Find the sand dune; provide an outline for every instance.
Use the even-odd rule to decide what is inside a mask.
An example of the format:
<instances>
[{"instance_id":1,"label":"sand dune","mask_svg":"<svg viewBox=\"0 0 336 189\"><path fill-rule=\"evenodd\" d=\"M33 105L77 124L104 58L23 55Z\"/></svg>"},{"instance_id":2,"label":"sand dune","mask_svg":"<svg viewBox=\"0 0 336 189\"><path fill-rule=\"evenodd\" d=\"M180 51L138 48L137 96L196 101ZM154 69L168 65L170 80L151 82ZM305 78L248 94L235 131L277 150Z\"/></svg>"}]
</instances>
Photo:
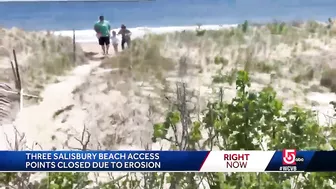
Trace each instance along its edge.
<instances>
[{"instance_id":1,"label":"sand dune","mask_svg":"<svg viewBox=\"0 0 336 189\"><path fill-rule=\"evenodd\" d=\"M318 26L315 33L310 33L308 28L292 30L284 38L270 27L256 27L250 34L244 34L234 29L223 29L216 31L207 31L203 37L197 36L194 31L189 31L157 35L149 35L134 41L134 53L126 52L102 61L98 60L83 61L81 65L74 65L69 71L54 77L53 82L46 82L38 92L43 99L39 102L31 102L19 113L14 123L20 134L25 136L20 145L22 149L41 148L46 150L55 149L80 149L84 146L77 139L81 138L84 129L89 132L85 134L84 141L90 136L90 143L85 147L89 149L108 149L112 150L123 149L169 149L169 144L161 141L155 143L151 141L153 123L162 121L166 109L165 98L173 98L176 87L176 82L186 82L188 90L192 93L189 103L191 109L203 109L207 100L214 98L213 88L223 87L225 92L224 100L231 100L235 93L235 85L227 80L223 82L215 83L212 78L220 67L213 62L213 57L220 56L225 58L227 63L220 74L231 76L235 74L237 69L248 69L251 75L253 90L259 90L271 84L287 107L297 104L312 109L318 110L320 124L327 124L332 121L327 117L334 113L328 102L335 100L335 94L325 87L320 86L320 80L325 70L330 70L335 66L334 57L336 50L336 41L331 33L322 26ZM0 149L8 149L8 141L15 141L13 125L2 125L0 136ZM80 52L80 59L84 59L85 53L91 53L90 59L101 58L99 46L94 43L80 43L81 48L86 52ZM11 58L6 55L1 64ZM29 84L29 90L33 91L34 85ZM30 56L28 52L20 57ZM71 44L67 45L67 50L71 49ZM20 62L26 62L23 57Z\"/></svg>"},{"instance_id":2,"label":"sand dune","mask_svg":"<svg viewBox=\"0 0 336 189\"><path fill-rule=\"evenodd\" d=\"M112 140L109 145L101 148L114 149L127 148L143 149L146 144L150 142L151 126L145 118L149 104L146 104L146 100L139 97L135 98L132 90L136 90L138 84L121 81L110 81L114 84L109 83L105 75L104 69L98 68L100 61L89 61L88 64L76 67L73 71L66 76L58 78L60 82L53 84L47 85L40 95L43 100L38 104L29 106L25 108L19 113L15 124L20 131L26 133L27 144L37 144L44 149L72 149L81 148L81 144L73 138L79 136L85 126L92 135L91 141L89 149L98 149L98 144L104 142L100 139ZM102 57L100 54L100 48L97 44L83 43L81 45L83 49L89 52L99 53L95 57ZM68 109L63 112L56 115L57 112L64 109ZM124 125L119 125L122 120ZM114 120L110 120L113 116ZM113 75L113 72L108 73ZM131 118L127 120L122 119Z\"/></svg>"},{"instance_id":3,"label":"sand dune","mask_svg":"<svg viewBox=\"0 0 336 189\"><path fill-rule=\"evenodd\" d=\"M98 140L111 134L113 140L122 141L112 148L117 149L119 145L133 147L134 144L142 144L135 147L142 150L146 143L150 143L151 125L148 118L144 118L150 105L150 97L146 101L146 96L155 96L155 86L143 86L146 81L139 82L130 78L125 78L118 73L118 68L107 70L99 67L99 62L88 62L90 64L78 67L68 76L57 78L60 82L47 86L41 94L43 101L38 104L25 108L18 117L17 125L26 124L26 135L40 143L44 149L50 149L54 147L58 149L67 148L71 146L79 147L70 135L79 135L84 125L93 132L96 138L91 147L96 149ZM198 91L200 98L209 98L212 80L214 65L207 65L205 61L208 52L216 57L216 52L222 52L230 64L225 68L229 73L236 59L245 57L231 56L233 52L237 51L237 47L233 46L229 49L219 49L217 42L211 46L204 44L201 54L193 43L200 43L199 38L192 41L184 41L183 47L178 47L182 36L191 34L166 34L161 52L166 57L179 57L186 56L190 61L187 75L182 78L178 76L177 72L171 72L166 79L169 83L169 87L173 89L176 81L186 81L190 89ZM270 69L275 66L273 61L287 59L292 56L293 48L296 48L296 56L307 60L305 68L315 63L315 67L324 66L317 64L316 60L326 57L321 53L333 55L335 41L331 38L326 46L324 39L316 38L305 39L296 47L291 46L285 43L271 44L273 39L266 39L266 45L263 46L263 40L254 45L254 49L250 49L254 55L259 61L270 60ZM313 92L302 92L307 89L306 84L302 84L283 77L291 66L296 66L297 62L281 65L277 70L279 77L274 85L280 96L286 101L288 106L298 104L309 107L309 99L319 105L313 107L324 113L319 117L323 121L324 114L331 114L331 108L328 103L333 100L334 96L327 93ZM271 75L274 71L268 73L261 70L256 70L252 75L253 83L252 87L258 90L271 82ZM82 49L87 52L100 53L99 46L93 43L81 43ZM70 109L53 119L53 114L61 109L72 106ZM224 83L227 93L234 95L234 86ZM316 77L309 81L309 85L313 85L321 74L317 70ZM302 50L302 45L309 45L310 50ZM287 78L295 77L295 73L288 73ZM192 66L193 62L200 65L196 68ZM225 98L229 100L233 97L228 94ZM202 68L203 73L199 73L198 68ZM60 136L52 136L59 132ZM39 115L31 112L41 112ZM43 137L33 137L42 135L43 132ZM144 94L138 95L139 91ZM148 87L149 92L145 94ZM253 69L263 69L254 67ZM108 129L111 133L107 134ZM147 136L147 138L138 136ZM67 134L63 134L66 130Z\"/></svg>"}]
</instances>

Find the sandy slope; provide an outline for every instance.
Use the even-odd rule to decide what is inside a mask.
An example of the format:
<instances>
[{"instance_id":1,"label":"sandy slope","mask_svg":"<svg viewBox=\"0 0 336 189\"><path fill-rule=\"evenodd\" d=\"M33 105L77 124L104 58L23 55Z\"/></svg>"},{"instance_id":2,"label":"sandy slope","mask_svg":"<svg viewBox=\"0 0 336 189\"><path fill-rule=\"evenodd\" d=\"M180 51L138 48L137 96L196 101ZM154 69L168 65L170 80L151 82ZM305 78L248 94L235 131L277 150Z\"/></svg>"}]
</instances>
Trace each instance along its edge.
<instances>
[{"instance_id":1,"label":"sandy slope","mask_svg":"<svg viewBox=\"0 0 336 189\"><path fill-rule=\"evenodd\" d=\"M170 148L166 143L151 143L152 124L162 120L162 114L150 114L151 106L163 107L155 103L161 96L155 93L153 84L148 81L139 81L122 76L118 69L103 69L99 67L101 55L101 48L96 43L81 43L82 48L87 52L91 52L96 61L91 61L85 65L79 65L66 76L58 77L59 82L47 85L41 94L43 100L38 104L25 107L19 114L14 124L21 135L25 135L24 140L20 142L23 149L80 149L84 146L78 141L81 137L84 126L91 135L87 148L92 149L108 149L113 150L122 149L126 150L147 148L151 149ZM233 67L232 63L236 57L230 55L231 51L238 51L233 47L218 50L215 46L204 47L201 51L188 46L180 46L178 40L168 38L165 44L167 48L162 54L168 57L178 57L186 56L191 60L187 72L180 76L174 70L167 79L169 87L173 88L176 81L185 81L190 89L198 91L201 102L200 106L204 105L205 99L210 99L212 91L212 76L217 68L205 60L207 56L215 56L219 53L229 59L230 64L226 66L224 71L230 71ZM278 78L272 85L278 93L279 98L284 99L286 106L297 104L311 109L313 101L313 108L323 113L318 116L322 124L330 121L323 114L333 115L329 102L336 99L336 95L327 91L317 92L309 91L305 93L303 91L318 82L314 80L307 84L295 83L287 74L286 77ZM319 41L310 40L311 46L318 46L320 50L300 51L295 55L311 60L304 63L318 67L327 55L335 54L335 41L327 46ZM282 43L274 47L269 47L266 40L265 53L260 50L256 55L265 58L267 54L272 59L286 59L291 56L291 48ZM252 89L259 90L271 83L271 73L261 73L257 71L251 73ZM15 141L13 126L9 125L3 125L0 131L0 149L9 149L6 134L10 141ZM225 91L224 100L230 100L235 94L235 86L225 83L221 85ZM202 73L194 69L196 62L203 69ZM281 67L286 73L291 65L285 65ZM89 136L85 133L84 144Z\"/></svg>"},{"instance_id":2,"label":"sandy slope","mask_svg":"<svg viewBox=\"0 0 336 189\"><path fill-rule=\"evenodd\" d=\"M95 149L101 148L116 149L144 149L145 145L150 142L151 125L146 117L148 110L149 102L140 98L126 98L129 96L134 96L131 89L135 89L137 84L121 80L113 85L116 89L108 89L110 84L104 78L105 71L98 68L100 61L90 61L89 64L79 66L74 69L69 75L58 78L59 82L46 86L43 92L39 95L44 99L38 104L26 107L19 113L15 123L14 123L21 134L25 133L25 139L21 142L26 144L28 149L42 149L46 150L55 149L77 149L82 147L80 143L75 138L80 138L84 127L92 134L88 148ZM4 133L8 135L10 141L14 141L13 126L9 125L3 125L1 135L0 149L7 149L8 146L5 140ZM98 45L85 43L80 45L89 52L100 53L100 49ZM102 144L106 139L111 144ZM123 125L126 128L117 128ZM55 112L64 111L58 114ZM103 56L98 54L96 57ZM114 119L112 124L111 119Z\"/></svg>"},{"instance_id":3,"label":"sandy slope","mask_svg":"<svg viewBox=\"0 0 336 189\"><path fill-rule=\"evenodd\" d=\"M102 49L101 48L98 44L98 43L91 42L88 42L84 43L79 43L84 52L92 54L92 57L95 58L101 58L103 57L102 53ZM112 46L110 46L109 53L109 55L106 55L110 57L115 55L115 53Z\"/></svg>"},{"instance_id":4,"label":"sandy slope","mask_svg":"<svg viewBox=\"0 0 336 189\"><path fill-rule=\"evenodd\" d=\"M19 143L20 149L26 150L33 149L37 150L41 149L45 150L58 149L82 149L83 145L76 139L81 139L84 126L90 134L90 142L87 147L88 149L133 150L145 149L150 142L151 135L152 123L147 117L150 101L139 97L135 97L133 89L137 88L137 84L123 81L114 83L115 89L108 89L109 85L104 77L106 70L98 69L100 61L90 61L89 64L78 66L69 74L63 77L59 77L60 82L47 85L41 95L43 99L39 104L29 106L24 108L18 115L16 120L13 124L3 125L0 131L0 150L14 149L14 144L16 140L16 134L23 136ZM92 44L81 44L84 49L90 52L99 53L99 46ZM108 175L100 173L99 180L109 180ZM43 178L43 174L36 174L32 179L39 179ZM158 149L163 145L158 143L152 147ZM88 136L85 132L83 142L86 142ZM56 115L55 112L65 109L65 111ZM92 180L95 175L91 174ZM95 57L102 57L99 54Z\"/></svg>"},{"instance_id":5,"label":"sandy slope","mask_svg":"<svg viewBox=\"0 0 336 189\"><path fill-rule=\"evenodd\" d=\"M51 136L54 135L56 128L54 128L52 121L52 117L55 112L56 111L72 103L72 96L71 92L78 86L84 82L84 78L89 74L91 70L99 64L99 62L91 62L87 65L79 66L73 71L71 75L64 77L61 82L54 84L48 85L42 93L41 96L43 99L43 101L37 105L30 106L23 109L19 114L15 124L20 132L25 133L28 147L30 147L36 142L42 145L43 149L52 149L48 144ZM12 125L5 125L1 128L6 129L8 134L8 130L12 130ZM1 144L0 149L6 149L2 144L6 144L5 141L1 141L0 144Z\"/></svg>"},{"instance_id":6,"label":"sandy slope","mask_svg":"<svg viewBox=\"0 0 336 189\"><path fill-rule=\"evenodd\" d=\"M150 108L159 96L153 92L153 87L150 83L139 82L123 77L115 70L99 68L100 60L76 67L69 75L57 78L60 82L48 85L41 94L43 99L41 103L24 108L18 116L15 124L20 132L25 134L26 141L29 148L37 144L38 148L47 149L59 149L80 148L81 144L74 137L80 138L84 125L91 134L91 141L88 147L94 149L100 148L115 149L144 149L146 145L154 149L160 149L161 145L168 147L162 143L151 144L152 123L160 120L162 115L148 115ZM320 111L319 119L323 124L330 121L324 114L330 115L334 113L328 103L336 98L335 94L323 92L313 92L303 93L304 85L298 84L288 79L279 78L272 86L276 89L280 98L284 99L287 105L299 104L308 107L312 106L308 103L315 102L314 109ZM182 79L187 83L189 88L198 91L200 96L203 100L211 95L211 77L215 68L202 62L204 55L192 50L184 48L170 48L164 55L179 57L186 55L190 58L199 59L205 71L201 73L188 73ZM271 73L250 73L253 83L251 88L259 90L270 83ZM98 59L102 57L100 47L95 43L80 43L85 52L92 52L94 58ZM9 124L0 128L6 131L0 133L0 149L7 149L7 142L3 136L5 132L14 140L13 130ZM279 59L290 56L289 48L281 44L277 48L277 53L272 55ZM235 94L235 87L225 84L225 99L230 100ZM166 79L172 86L182 78L173 73ZM316 59L320 58L320 52L310 53ZM329 47L312 40L312 44L322 47ZM177 45L172 41L168 41L169 47ZM329 48L328 53L333 54L335 48ZM224 68L229 70L230 66Z\"/></svg>"},{"instance_id":7,"label":"sandy slope","mask_svg":"<svg viewBox=\"0 0 336 189\"><path fill-rule=\"evenodd\" d=\"M92 61L88 64L79 66L74 69L70 75L64 77L60 77L61 82L49 85L44 90L41 95L43 101L36 105L26 107L19 113L15 124L20 133L25 135L25 139L21 143L26 143L28 149L32 148L36 149L35 145L38 143L38 150L41 146L44 149L51 149L49 141L51 136L55 133L57 128L53 127L52 118L53 114L58 110L72 103L72 96L71 92L78 86L82 84L93 69L99 65L100 61ZM7 136L9 141L14 141L15 133L12 124L2 125L1 129L4 131L0 133L1 142L0 140L0 149L4 150L8 149ZM99 53L98 47L91 44L81 44L82 47L91 52ZM80 122L81 118L76 121Z\"/></svg>"}]
</instances>

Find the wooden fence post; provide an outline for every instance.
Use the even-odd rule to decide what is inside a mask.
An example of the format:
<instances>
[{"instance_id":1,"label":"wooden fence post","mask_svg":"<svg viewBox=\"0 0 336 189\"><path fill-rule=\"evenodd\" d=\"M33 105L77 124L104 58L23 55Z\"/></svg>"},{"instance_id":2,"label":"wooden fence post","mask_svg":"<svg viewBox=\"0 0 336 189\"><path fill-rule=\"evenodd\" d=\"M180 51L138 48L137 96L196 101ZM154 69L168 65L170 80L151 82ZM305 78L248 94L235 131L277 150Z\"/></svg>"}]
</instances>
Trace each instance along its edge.
<instances>
[{"instance_id":1,"label":"wooden fence post","mask_svg":"<svg viewBox=\"0 0 336 189\"><path fill-rule=\"evenodd\" d=\"M22 84L20 76L18 63L16 53L14 48L13 50L13 54L15 66L15 71L14 75L15 73L14 77L16 78L16 84L18 89L21 90L22 86Z\"/></svg>"},{"instance_id":2,"label":"wooden fence post","mask_svg":"<svg viewBox=\"0 0 336 189\"><path fill-rule=\"evenodd\" d=\"M73 29L73 58L74 64L76 61L76 40L75 29Z\"/></svg>"},{"instance_id":3,"label":"wooden fence post","mask_svg":"<svg viewBox=\"0 0 336 189\"><path fill-rule=\"evenodd\" d=\"M20 97L20 103L19 101L20 107L20 112L23 108L23 91L21 79L19 71L19 67L18 63L15 49L13 49L14 65L12 61L11 60L11 64L14 76L15 82L15 86L19 93Z\"/></svg>"}]
</instances>

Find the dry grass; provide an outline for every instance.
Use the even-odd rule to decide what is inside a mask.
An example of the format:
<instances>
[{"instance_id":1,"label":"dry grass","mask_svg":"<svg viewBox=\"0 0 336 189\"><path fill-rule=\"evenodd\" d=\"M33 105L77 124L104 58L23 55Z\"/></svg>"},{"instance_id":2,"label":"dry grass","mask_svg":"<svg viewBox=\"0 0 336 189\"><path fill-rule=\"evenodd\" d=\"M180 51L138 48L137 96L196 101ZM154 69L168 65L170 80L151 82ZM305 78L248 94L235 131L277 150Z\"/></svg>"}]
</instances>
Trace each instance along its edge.
<instances>
[{"instance_id":1,"label":"dry grass","mask_svg":"<svg viewBox=\"0 0 336 189\"><path fill-rule=\"evenodd\" d=\"M235 28L229 28L217 30L203 30L201 25L196 31L187 31L170 33L158 35L149 35L141 39L134 40L132 48L122 52L119 56L108 59L103 62L102 67L107 68L118 68L128 76L132 76L138 80L148 79L154 77L160 80L164 79L167 73L176 72L176 77L181 77L187 75L194 77L200 74L210 74L214 83L234 83L234 76L235 70L244 69L250 72L257 73L267 74L275 76L274 78L291 80L298 84L308 84L313 81L320 79L327 63L323 57L322 53L328 53L333 54L334 52L325 51L327 46L330 50L335 49L333 45L333 31L325 25L313 21L305 22L300 22L286 23L275 21L265 25L259 25L253 24L249 25L245 23ZM224 66L216 65L212 59L217 56L222 57L227 60ZM185 67L184 74L179 74L178 65ZM180 63L184 59L188 60L187 66ZM191 76L190 73L195 74Z\"/></svg>"},{"instance_id":2,"label":"dry grass","mask_svg":"<svg viewBox=\"0 0 336 189\"><path fill-rule=\"evenodd\" d=\"M328 88L333 92L336 92L336 69L332 69L328 70L324 72L320 81L320 85L321 85Z\"/></svg>"},{"instance_id":3,"label":"dry grass","mask_svg":"<svg viewBox=\"0 0 336 189\"><path fill-rule=\"evenodd\" d=\"M315 22L299 23L284 23L275 21L266 25L242 25L236 28L221 29L216 31L206 30L200 35L196 30L157 35L149 35L141 39L134 40L131 48L124 51L117 56L104 60L101 67L119 69L126 77L132 77L136 80L150 80L155 79L163 81L167 75L178 71L179 64L185 67L184 73L189 73L194 69L199 69L194 73L204 74L210 71L213 76L219 67L208 59L218 56L223 57L227 62L220 70L217 80L233 83L232 70L243 69L253 72L269 74L274 74L279 78L289 78L298 83L305 83L319 78L323 70L319 68L325 62L318 62L319 58L308 60L298 60L302 53L311 50L320 51L309 39L318 39L328 46L334 33L325 26ZM20 55L19 60L24 79L28 83L34 83L34 88L39 88L41 83L51 80L54 75L60 75L74 66L85 62L85 55L78 46L77 62L73 64L72 42L71 38L52 36L34 32L25 32L17 29L5 30L1 29L0 33L4 38L0 39L0 57L10 57L12 53L7 50L15 48ZM188 65L182 65L180 59L188 59ZM0 75L0 80L8 80L5 73ZM203 31L202 26L198 31ZM4 61L8 59L0 59Z\"/></svg>"},{"instance_id":4,"label":"dry grass","mask_svg":"<svg viewBox=\"0 0 336 189\"><path fill-rule=\"evenodd\" d=\"M42 85L53 80L53 76L61 75L75 66L81 64L86 63L86 59L80 46L77 45L76 50L76 62L74 59L73 47L71 38L56 36L40 32L26 32L16 28L10 29L0 29L0 34L2 37L0 41L0 63L5 66L0 68L2 72L6 72L6 76L2 75L2 80L9 83L11 79L7 74L12 74L6 69L9 68L9 61L13 59L12 54L12 50L15 49L18 57L18 61L20 65L20 71L21 71L25 87L32 88L41 88Z\"/></svg>"},{"instance_id":5,"label":"dry grass","mask_svg":"<svg viewBox=\"0 0 336 189\"><path fill-rule=\"evenodd\" d=\"M140 80L144 79L155 78L162 81L167 73L174 70L175 66L175 62L171 59L163 56L160 51L161 43L157 36L153 36L142 39L133 40L131 48L126 50L122 52L117 56L106 59L102 62L101 67L106 68L115 68L120 69L120 71L124 73L131 74L135 79Z\"/></svg>"},{"instance_id":6,"label":"dry grass","mask_svg":"<svg viewBox=\"0 0 336 189\"><path fill-rule=\"evenodd\" d=\"M314 69L310 67L311 68L305 69L307 70L302 70L301 74L298 75L293 78L295 82L300 83L304 81L308 82L313 80L314 78Z\"/></svg>"}]
</instances>

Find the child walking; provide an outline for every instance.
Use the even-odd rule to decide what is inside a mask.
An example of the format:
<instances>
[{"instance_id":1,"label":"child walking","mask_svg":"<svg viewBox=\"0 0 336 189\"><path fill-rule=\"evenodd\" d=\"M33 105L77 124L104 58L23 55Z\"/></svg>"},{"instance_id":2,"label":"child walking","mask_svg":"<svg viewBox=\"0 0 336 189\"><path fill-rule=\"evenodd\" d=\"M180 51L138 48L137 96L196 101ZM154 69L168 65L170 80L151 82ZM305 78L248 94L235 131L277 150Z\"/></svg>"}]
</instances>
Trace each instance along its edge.
<instances>
[{"instance_id":1,"label":"child walking","mask_svg":"<svg viewBox=\"0 0 336 189\"><path fill-rule=\"evenodd\" d=\"M114 31L112 31L112 37L111 35L112 44L114 48L115 53L117 54L118 52L118 47L119 41L116 36L116 32Z\"/></svg>"}]
</instances>

